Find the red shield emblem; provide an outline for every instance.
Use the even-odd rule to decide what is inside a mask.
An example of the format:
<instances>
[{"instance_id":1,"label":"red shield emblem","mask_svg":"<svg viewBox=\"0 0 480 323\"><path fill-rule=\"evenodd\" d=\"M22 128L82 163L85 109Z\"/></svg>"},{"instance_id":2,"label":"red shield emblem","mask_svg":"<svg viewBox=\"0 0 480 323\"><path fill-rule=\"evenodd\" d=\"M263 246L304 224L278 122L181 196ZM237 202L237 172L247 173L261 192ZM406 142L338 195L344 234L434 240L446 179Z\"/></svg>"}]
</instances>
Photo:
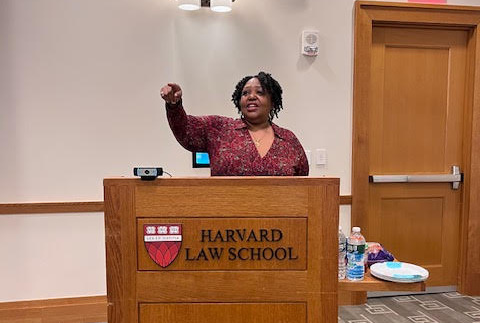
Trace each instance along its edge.
<instances>
[{"instance_id":1,"label":"red shield emblem","mask_svg":"<svg viewBox=\"0 0 480 323\"><path fill-rule=\"evenodd\" d=\"M146 249L150 257L155 263L164 268L170 265L178 255L181 246L182 238L182 229L181 224L144 224L144 241Z\"/></svg>"}]
</instances>

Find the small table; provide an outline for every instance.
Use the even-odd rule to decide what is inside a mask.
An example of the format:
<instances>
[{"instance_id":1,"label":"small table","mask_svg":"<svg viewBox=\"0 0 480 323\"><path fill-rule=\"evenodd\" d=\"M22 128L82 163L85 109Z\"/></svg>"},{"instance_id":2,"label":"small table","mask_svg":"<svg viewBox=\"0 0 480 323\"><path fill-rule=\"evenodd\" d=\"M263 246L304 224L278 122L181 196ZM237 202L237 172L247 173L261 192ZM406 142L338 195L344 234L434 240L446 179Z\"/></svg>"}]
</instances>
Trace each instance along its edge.
<instances>
[{"instance_id":1,"label":"small table","mask_svg":"<svg viewBox=\"0 0 480 323\"><path fill-rule=\"evenodd\" d=\"M368 291L409 291L416 292L425 291L426 288L425 281L412 283L401 283L391 282L379 279L371 275L369 269L367 269L363 280L357 281L351 281L347 279L338 280L338 305L358 305L366 303Z\"/></svg>"}]
</instances>

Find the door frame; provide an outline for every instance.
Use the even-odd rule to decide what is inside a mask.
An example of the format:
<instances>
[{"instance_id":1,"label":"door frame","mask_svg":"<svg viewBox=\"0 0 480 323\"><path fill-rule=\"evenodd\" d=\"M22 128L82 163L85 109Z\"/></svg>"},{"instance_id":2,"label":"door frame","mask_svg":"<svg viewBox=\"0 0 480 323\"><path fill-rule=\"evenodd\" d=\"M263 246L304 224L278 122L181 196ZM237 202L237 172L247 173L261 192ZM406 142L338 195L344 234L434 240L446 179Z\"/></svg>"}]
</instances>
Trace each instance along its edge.
<instances>
[{"instance_id":1,"label":"door frame","mask_svg":"<svg viewBox=\"0 0 480 323\"><path fill-rule=\"evenodd\" d=\"M353 99L352 171L352 225L363 226L367 225L364 215L368 212L369 186L368 116L369 110L370 63L372 43L372 31L374 26L381 25L410 26L414 25L435 28L461 28L469 31L467 46L467 71L463 144L464 174L462 208L460 219L460 236L458 278L458 289L461 293L469 295L480 295L480 253L476 247L476 241L480 241L480 28L480 7L444 5L381 2L377 1L356 1L355 6Z\"/></svg>"}]
</instances>

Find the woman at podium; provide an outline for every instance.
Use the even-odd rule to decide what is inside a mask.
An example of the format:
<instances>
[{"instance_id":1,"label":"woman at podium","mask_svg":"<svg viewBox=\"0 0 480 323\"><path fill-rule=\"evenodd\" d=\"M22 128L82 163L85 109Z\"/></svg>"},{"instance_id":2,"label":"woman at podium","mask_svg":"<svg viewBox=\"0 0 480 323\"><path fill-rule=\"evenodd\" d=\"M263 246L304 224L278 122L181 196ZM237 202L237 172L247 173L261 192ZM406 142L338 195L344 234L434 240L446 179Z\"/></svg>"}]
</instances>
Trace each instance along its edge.
<instances>
[{"instance_id":1,"label":"woman at podium","mask_svg":"<svg viewBox=\"0 0 480 323\"><path fill-rule=\"evenodd\" d=\"M241 116L239 119L213 115L205 116L191 116L186 113L183 106L181 86L174 83L169 83L161 88L161 96L165 101L169 125L177 141L186 149L190 151L208 151L210 158L211 176L307 176L309 171L307 159L303 148L296 136L292 132L273 123L273 118L278 117L278 113L282 108L282 87L269 73L261 72L254 76L246 76L238 82L232 95L232 100Z\"/></svg>"}]
</instances>

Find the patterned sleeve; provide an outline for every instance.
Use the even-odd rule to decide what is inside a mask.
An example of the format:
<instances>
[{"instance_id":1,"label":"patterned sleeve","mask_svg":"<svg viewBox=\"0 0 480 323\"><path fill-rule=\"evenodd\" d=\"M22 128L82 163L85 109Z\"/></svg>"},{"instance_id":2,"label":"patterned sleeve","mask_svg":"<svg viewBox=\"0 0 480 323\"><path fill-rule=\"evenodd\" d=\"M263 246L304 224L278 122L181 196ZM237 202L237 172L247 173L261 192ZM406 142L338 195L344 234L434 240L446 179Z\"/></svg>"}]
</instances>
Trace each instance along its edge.
<instances>
[{"instance_id":1,"label":"patterned sleeve","mask_svg":"<svg viewBox=\"0 0 480 323\"><path fill-rule=\"evenodd\" d=\"M309 172L309 167L307 158L304 150L302 146L300 144L300 147L301 151L299 151L300 157L299 155L299 160L298 169L296 169L296 176L308 176Z\"/></svg>"},{"instance_id":2,"label":"patterned sleeve","mask_svg":"<svg viewBox=\"0 0 480 323\"><path fill-rule=\"evenodd\" d=\"M304 150L300 142L292 132L292 134L294 137L294 141L295 149L297 152L298 158L297 156L298 162L295 168L295 176L308 176L309 172L309 167L307 158Z\"/></svg>"},{"instance_id":3,"label":"patterned sleeve","mask_svg":"<svg viewBox=\"0 0 480 323\"><path fill-rule=\"evenodd\" d=\"M209 129L209 117L200 117L187 115L181 103L176 106L166 104L167 118L171 129L178 142L186 149L190 151L208 151L208 143L207 136Z\"/></svg>"}]
</instances>

